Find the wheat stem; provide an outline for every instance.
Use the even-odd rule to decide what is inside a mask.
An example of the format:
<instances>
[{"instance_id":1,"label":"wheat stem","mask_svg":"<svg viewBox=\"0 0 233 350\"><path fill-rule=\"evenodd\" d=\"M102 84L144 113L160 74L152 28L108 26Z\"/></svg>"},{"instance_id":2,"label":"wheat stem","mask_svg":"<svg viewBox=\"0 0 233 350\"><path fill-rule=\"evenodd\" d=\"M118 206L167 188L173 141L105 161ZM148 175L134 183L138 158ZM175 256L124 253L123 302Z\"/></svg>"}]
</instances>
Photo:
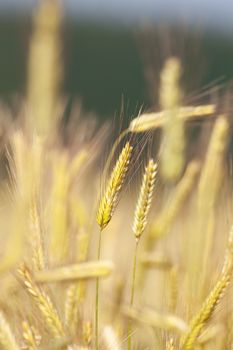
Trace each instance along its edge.
<instances>
[{"instance_id":1,"label":"wheat stem","mask_svg":"<svg viewBox=\"0 0 233 350\"><path fill-rule=\"evenodd\" d=\"M137 262L137 258L138 246L139 240L136 240L136 243L134 251L133 268L132 278L131 285L131 291L130 302L130 306L132 307L134 303L135 287L136 272ZM131 339L132 325L132 321L129 322L128 333L128 350L132 349L131 348Z\"/></svg>"},{"instance_id":2,"label":"wheat stem","mask_svg":"<svg viewBox=\"0 0 233 350\"><path fill-rule=\"evenodd\" d=\"M95 338L96 350L100 349L99 348L99 278L97 278L96 281L96 291L95 308ZM98 248L97 257L98 261L100 260L101 252L101 246L102 230L100 230L99 233Z\"/></svg>"}]
</instances>

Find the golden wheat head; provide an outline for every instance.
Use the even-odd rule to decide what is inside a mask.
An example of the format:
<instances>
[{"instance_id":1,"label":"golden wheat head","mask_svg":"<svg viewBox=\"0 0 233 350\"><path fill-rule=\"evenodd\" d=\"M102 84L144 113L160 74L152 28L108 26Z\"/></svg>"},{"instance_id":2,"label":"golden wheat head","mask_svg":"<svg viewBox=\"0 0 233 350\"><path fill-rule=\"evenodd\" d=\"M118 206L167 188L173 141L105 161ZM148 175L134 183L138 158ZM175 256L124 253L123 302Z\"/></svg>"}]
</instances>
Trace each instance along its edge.
<instances>
[{"instance_id":1,"label":"golden wheat head","mask_svg":"<svg viewBox=\"0 0 233 350\"><path fill-rule=\"evenodd\" d=\"M145 228L147 221L147 217L151 204L153 194L156 172L157 166L153 159L150 159L144 173L143 179L138 200L135 212L134 222L133 227L133 231L135 235L136 239L139 239L143 232Z\"/></svg>"},{"instance_id":2,"label":"golden wheat head","mask_svg":"<svg viewBox=\"0 0 233 350\"><path fill-rule=\"evenodd\" d=\"M105 228L111 219L117 202L118 195L123 183L128 167L132 151L132 147L130 146L129 142L127 142L120 155L111 174L106 190L103 196L100 201L99 206L97 213L97 222L101 229L101 230Z\"/></svg>"}]
</instances>

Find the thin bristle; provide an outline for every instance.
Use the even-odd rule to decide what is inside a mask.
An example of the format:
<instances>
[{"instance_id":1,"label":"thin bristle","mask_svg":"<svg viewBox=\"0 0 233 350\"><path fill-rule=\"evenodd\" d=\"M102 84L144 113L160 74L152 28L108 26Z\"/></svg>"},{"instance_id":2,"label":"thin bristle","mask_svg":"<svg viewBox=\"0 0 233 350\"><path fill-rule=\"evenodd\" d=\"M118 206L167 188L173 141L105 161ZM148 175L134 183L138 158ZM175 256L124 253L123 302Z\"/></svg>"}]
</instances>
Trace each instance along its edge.
<instances>
[{"instance_id":1,"label":"thin bristle","mask_svg":"<svg viewBox=\"0 0 233 350\"><path fill-rule=\"evenodd\" d=\"M149 160L149 161L144 174L142 183L138 200L135 212L133 228L133 231L137 240L139 239L143 232L145 228L147 221L147 217L151 204L153 193L154 186L155 182L156 170L157 166L153 159Z\"/></svg>"},{"instance_id":2,"label":"thin bristle","mask_svg":"<svg viewBox=\"0 0 233 350\"><path fill-rule=\"evenodd\" d=\"M102 231L107 225L111 220L117 201L118 195L123 183L128 167L132 151L132 147L130 146L129 142L127 142L121 153L115 166L112 172L105 192L103 196L100 201L98 210L97 215L97 222Z\"/></svg>"}]
</instances>

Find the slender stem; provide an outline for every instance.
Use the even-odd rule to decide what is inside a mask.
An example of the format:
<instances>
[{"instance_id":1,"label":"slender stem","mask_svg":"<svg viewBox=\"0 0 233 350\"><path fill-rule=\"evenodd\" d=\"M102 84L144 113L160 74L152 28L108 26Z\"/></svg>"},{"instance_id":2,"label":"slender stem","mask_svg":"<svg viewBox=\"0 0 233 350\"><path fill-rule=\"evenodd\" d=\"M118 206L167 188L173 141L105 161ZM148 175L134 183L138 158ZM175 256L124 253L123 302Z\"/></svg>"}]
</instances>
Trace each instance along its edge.
<instances>
[{"instance_id":1,"label":"slender stem","mask_svg":"<svg viewBox=\"0 0 233 350\"><path fill-rule=\"evenodd\" d=\"M137 263L137 258L138 244L139 240L137 238L136 240L136 244L134 252L133 269L131 285L131 291L130 302L130 306L132 307L134 302L135 288L136 273ZM132 323L130 320L128 330L128 350L131 350L131 337L132 327Z\"/></svg>"},{"instance_id":2,"label":"slender stem","mask_svg":"<svg viewBox=\"0 0 233 350\"><path fill-rule=\"evenodd\" d=\"M97 278L96 283L96 292L95 309L95 345L96 343L95 349L98 350L99 350L99 278ZM97 257L98 261L100 260L101 250L101 244L102 230L99 231L98 249Z\"/></svg>"},{"instance_id":3,"label":"slender stem","mask_svg":"<svg viewBox=\"0 0 233 350\"><path fill-rule=\"evenodd\" d=\"M130 306L133 306L134 301L135 287L136 272L137 260L138 241L137 239L136 242L136 243L134 255L133 268L133 272L131 286L131 293Z\"/></svg>"}]
</instances>

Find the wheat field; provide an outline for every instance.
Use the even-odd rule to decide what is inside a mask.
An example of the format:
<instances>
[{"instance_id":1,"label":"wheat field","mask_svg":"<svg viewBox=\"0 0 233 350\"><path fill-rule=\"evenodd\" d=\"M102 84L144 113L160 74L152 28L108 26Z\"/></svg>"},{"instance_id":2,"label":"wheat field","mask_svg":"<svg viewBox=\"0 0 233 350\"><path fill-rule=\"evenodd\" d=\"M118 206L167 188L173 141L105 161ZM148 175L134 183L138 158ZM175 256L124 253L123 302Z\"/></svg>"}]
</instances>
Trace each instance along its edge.
<instances>
[{"instance_id":1,"label":"wheat field","mask_svg":"<svg viewBox=\"0 0 233 350\"><path fill-rule=\"evenodd\" d=\"M134 116L125 130L121 130L114 141L110 141L112 133L108 125L97 126L96 119L82 112L78 105L70 122L64 125L62 114L65 98L61 92L63 68L60 55L61 47L60 31L62 19L62 11L57 1L43 1L35 12L29 50L27 92L16 116L12 116L2 104L0 112L2 166L6 174L0 181L1 210L0 215L0 350L50 350L54 349L81 350L159 349L170 350L214 350L233 349L233 294L232 287L233 261L233 204L231 151L232 117L224 103L207 100L205 104L187 105L181 82L182 64L176 56L166 60L160 73L159 100L160 110Z\"/></svg>"}]
</instances>

